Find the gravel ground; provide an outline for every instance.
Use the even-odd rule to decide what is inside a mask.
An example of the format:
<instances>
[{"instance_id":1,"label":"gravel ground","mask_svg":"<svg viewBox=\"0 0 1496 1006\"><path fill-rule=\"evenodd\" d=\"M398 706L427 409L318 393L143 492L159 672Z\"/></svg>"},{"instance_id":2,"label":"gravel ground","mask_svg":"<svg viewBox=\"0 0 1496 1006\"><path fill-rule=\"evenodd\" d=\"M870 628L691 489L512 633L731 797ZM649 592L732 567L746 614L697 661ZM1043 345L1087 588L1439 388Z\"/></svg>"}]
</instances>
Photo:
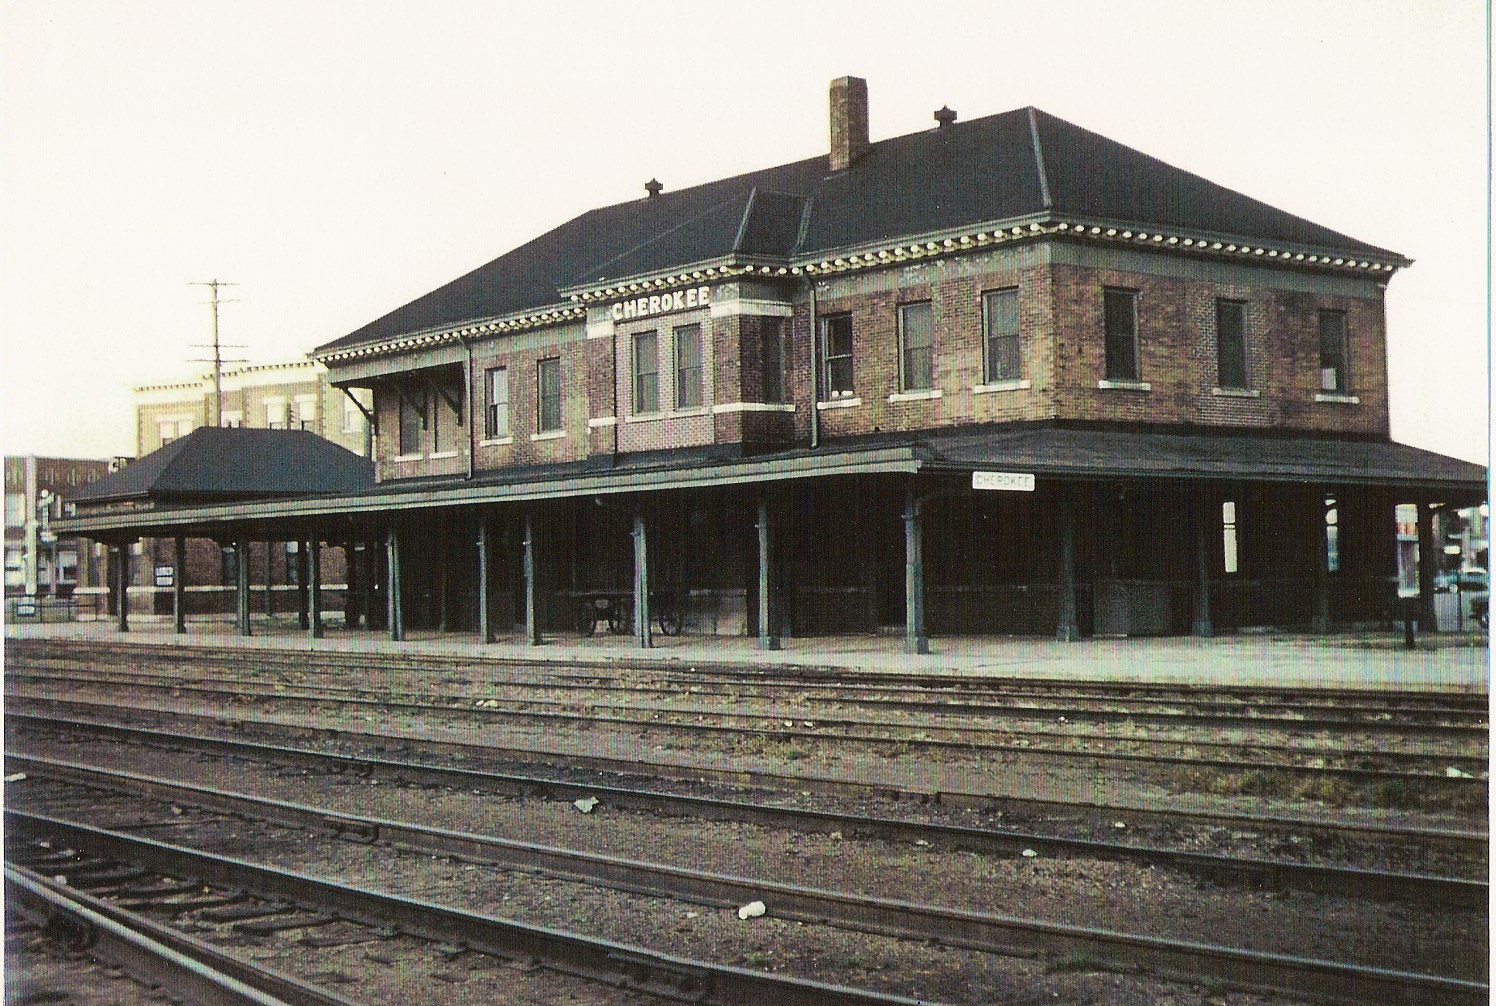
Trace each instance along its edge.
<instances>
[{"instance_id":1,"label":"gravel ground","mask_svg":"<svg viewBox=\"0 0 1496 1006\"><path fill-rule=\"evenodd\" d=\"M63 946L26 921L6 915L5 1002L8 1006L155 1006L172 1001L162 992L137 982L115 967Z\"/></svg>"}]
</instances>

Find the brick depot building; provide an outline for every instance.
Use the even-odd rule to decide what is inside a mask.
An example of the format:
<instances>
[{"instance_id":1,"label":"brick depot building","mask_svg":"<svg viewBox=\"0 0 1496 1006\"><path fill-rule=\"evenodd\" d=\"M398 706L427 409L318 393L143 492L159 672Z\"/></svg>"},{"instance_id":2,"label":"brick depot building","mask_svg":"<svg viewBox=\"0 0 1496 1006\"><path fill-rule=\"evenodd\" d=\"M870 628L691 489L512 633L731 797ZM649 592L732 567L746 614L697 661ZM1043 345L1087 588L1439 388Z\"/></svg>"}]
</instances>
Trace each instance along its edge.
<instances>
[{"instance_id":1,"label":"brick depot building","mask_svg":"<svg viewBox=\"0 0 1496 1006\"><path fill-rule=\"evenodd\" d=\"M312 353L334 384L373 396L375 483L343 494L157 507L146 514L80 513L77 529L119 545L138 535L206 534L245 540L318 540L344 547L365 593L354 621L401 635L409 628L543 634L589 630L604 617L649 645L651 630L778 636L893 630L920 652L928 635L1206 634L1259 625L1321 629L1388 620L1395 591L1398 504L1418 504L1425 535L1432 507L1484 501L1486 469L1389 440L1384 289L1404 257L1293 216L1030 107L964 122L943 108L931 130L869 143L866 82L845 77L831 84L830 154L672 192L651 181L643 199L590 211ZM1420 586L1431 604L1432 565Z\"/></svg>"}]
</instances>

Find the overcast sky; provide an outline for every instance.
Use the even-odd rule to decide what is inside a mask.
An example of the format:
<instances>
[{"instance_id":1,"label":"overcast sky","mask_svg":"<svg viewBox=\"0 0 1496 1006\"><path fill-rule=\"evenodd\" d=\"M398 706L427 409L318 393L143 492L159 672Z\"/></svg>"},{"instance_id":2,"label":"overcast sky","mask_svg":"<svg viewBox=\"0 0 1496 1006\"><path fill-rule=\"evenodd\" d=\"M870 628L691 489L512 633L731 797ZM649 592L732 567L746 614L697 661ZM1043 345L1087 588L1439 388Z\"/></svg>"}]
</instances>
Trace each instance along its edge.
<instances>
[{"instance_id":1,"label":"overcast sky","mask_svg":"<svg viewBox=\"0 0 1496 1006\"><path fill-rule=\"evenodd\" d=\"M848 73L868 78L872 139L926 129L943 103L968 119L1030 104L1304 217L1417 260L1390 282L1388 298L1392 433L1397 440L1485 463L1489 424L1486 8L1476 1L998 3L504 4L489 2L6 0L0 8L0 430L5 452L97 456L135 453L131 386L200 374L211 321L198 280L232 280L222 337L255 362L300 356L591 207L638 197L652 175L671 189L826 151L828 80Z\"/></svg>"}]
</instances>

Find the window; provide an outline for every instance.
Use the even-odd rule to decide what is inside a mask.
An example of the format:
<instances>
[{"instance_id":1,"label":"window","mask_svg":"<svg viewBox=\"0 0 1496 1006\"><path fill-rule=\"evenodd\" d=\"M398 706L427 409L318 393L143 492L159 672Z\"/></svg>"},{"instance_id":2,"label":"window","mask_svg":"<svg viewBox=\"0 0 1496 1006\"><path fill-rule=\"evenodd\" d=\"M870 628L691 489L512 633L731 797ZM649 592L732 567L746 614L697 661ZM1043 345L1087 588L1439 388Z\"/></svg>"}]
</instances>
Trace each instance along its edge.
<instances>
[{"instance_id":1,"label":"window","mask_svg":"<svg viewBox=\"0 0 1496 1006\"><path fill-rule=\"evenodd\" d=\"M298 395L295 402L296 408L296 428L315 431L318 412L316 395Z\"/></svg>"},{"instance_id":2,"label":"window","mask_svg":"<svg viewBox=\"0 0 1496 1006\"><path fill-rule=\"evenodd\" d=\"M282 400L266 400L265 407L267 429L287 429L287 403Z\"/></svg>"},{"instance_id":3,"label":"window","mask_svg":"<svg viewBox=\"0 0 1496 1006\"><path fill-rule=\"evenodd\" d=\"M1340 568L1339 532L1338 521L1338 512L1335 499L1326 499L1324 515L1325 527L1326 569L1330 572L1338 572Z\"/></svg>"},{"instance_id":4,"label":"window","mask_svg":"<svg viewBox=\"0 0 1496 1006\"><path fill-rule=\"evenodd\" d=\"M350 433L362 432L364 420L362 412L354 399L345 396L343 403L343 412L342 433Z\"/></svg>"},{"instance_id":5,"label":"window","mask_svg":"<svg viewBox=\"0 0 1496 1006\"><path fill-rule=\"evenodd\" d=\"M1244 389L1248 387L1246 367L1245 332L1245 304L1239 301L1217 300L1216 305L1216 333L1218 372L1218 387L1230 389Z\"/></svg>"},{"instance_id":6,"label":"window","mask_svg":"<svg viewBox=\"0 0 1496 1006\"><path fill-rule=\"evenodd\" d=\"M1236 514L1236 504L1232 501L1225 501L1222 505L1223 543L1223 572L1228 573L1238 573L1238 548Z\"/></svg>"},{"instance_id":7,"label":"window","mask_svg":"<svg viewBox=\"0 0 1496 1006\"><path fill-rule=\"evenodd\" d=\"M768 322L762 330L760 347L762 376L762 401L768 403L781 403L784 397L783 376L784 371L783 350L784 321L779 319L764 319Z\"/></svg>"},{"instance_id":8,"label":"window","mask_svg":"<svg viewBox=\"0 0 1496 1006\"><path fill-rule=\"evenodd\" d=\"M1320 370L1320 391L1339 393L1347 392L1349 385L1346 339L1346 317L1344 311L1324 310L1319 312Z\"/></svg>"},{"instance_id":9,"label":"window","mask_svg":"<svg viewBox=\"0 0 1496 1006\"><path fill-rule=\"evenodd\" d=\"M485 373L486 403L486 417L485 436L491 439L510 436L509 414L509 395L508 372L506 367L489 368Z\"/></svg>"},{"instance_id":10,"label":"window","mask_svg":"<svg viewBox=\"0 0 1496 1006\"><path fill-rule=\"evenodd\" d=\"M985 379L987 383L995 383L1020 380L1023 375L1019 341L1018 292L1015 288L985 293L983 297L983 310L985 353Z\"/></svg>"},{"instance_id":11,"label":"window","mask_svg":"<svg viewBox=\"0 0 1496 1006\"><path fill-rule=\"evenodd\" d=\"M822 397L827 399L853 396L853 332L851 314L843 314L824 318L821 323Z\"/></svg>"},{"instance_id":12,"label":"window","mask_svg":"<svg viewBox=\"0 0 1496 1006\"><path fill-rule=\"evenodd\" d=\"M165 446L177 438L177 425L175 420L166 420L158 422L158 433L161 446Z\"/></svg>"},{"instance_id":13,"label":"window","mask_svg":"<svg viewBox=\"0 0 1496 1006\"><path fill-rule=\"evenodd\" d=\"M420 407L415 403L407 389L401 389L399 400L399 441L398 450L401 455L419 454L422 450L423 432L425 427L424 408L424 398Z\"/></svg>"},{"instance_id":14,"label":"window","mask_svg":"<svg viewBox=\"0 0 1496 1006\"><path fill-rule=\"evenodd\" d=\"M1136 305L1137 295L1135 291L1107 289L1104 294L1105 356L1106 379L1110 380L1131 381L1138 380L1136 336Z\"/></svg>"},{"instance_id":15,"label":"window","mask_svg":"<svg viewBox=\"0 0 1496 1006\"><path fill-rule=\"evenodd\" d=\"M5 493L5 526L10 527L23 527L27 524L26 497L24 493Z\"/></svg>"},{"instance_id":16,"label":"window","mask_svg":"<svg viewBox=\"0 0 1496 1006\"><path fill-rule=\"evenodd\" d=\"M241 428L243 425L243 415L242 411L232 410L226 410L221 413L221 426L227 428Z\"/></svg>"},{"instance_id":17,"label":"window","mask_svg":"<svg viewBox=\"0 0 1496 1006\"><path fill-rule=\"evenodd\" d=\"M703 364L701 325L695 324L674 328L675 384L675 405L677 409L697 408L703 404Z\"/></svg>"},{"instance_id":18,"label":"window","mask_svg":"<svg viewBox=\"0 0 1496 1006\"><path fill-rule=\"evenodd\" d=\"M632 350L633 354L632 367L633 375L632 398L632 410L635 415L659 412L659 362L658 335L656 331L637 332L633 337Z\"/></svg>"},{"instance_id":19,"label":"window","mask_svg":"<svg viewBox=\"0 0 1496 1006\"><path fill-rule=\"evenodd\" d=\"M537 364L537 409L538 432L556 431L562 429L561 406L561 362L558 356L539 360Z\"/></svg>"},{"instance_id":20,"label":"window","mask_svg":"<svg viewBox=\"0 0 1496 1006\"><path fill-rule=\"evenodd\" d=\"M901 391L925 390L933 387L933 336L932 309L930 301L899 306L899 335L901 354Z\"/></svg>"}]
</instances>

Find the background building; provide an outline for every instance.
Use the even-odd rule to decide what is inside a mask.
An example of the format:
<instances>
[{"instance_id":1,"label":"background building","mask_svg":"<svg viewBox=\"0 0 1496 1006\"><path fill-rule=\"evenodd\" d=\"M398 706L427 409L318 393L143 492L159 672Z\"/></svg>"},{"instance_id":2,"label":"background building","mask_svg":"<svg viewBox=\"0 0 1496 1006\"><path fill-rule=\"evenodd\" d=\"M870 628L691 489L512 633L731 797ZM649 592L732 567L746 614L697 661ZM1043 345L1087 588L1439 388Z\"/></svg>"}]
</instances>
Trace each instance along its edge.
<instances>
[{"instance_id":1,"label":"background building","mask_svg":"<svg viewBox=\"0 0 1496 1006\"><path fill-rule=\"evenodd\" d=\"M4 481L5 565L5 594L6 598L71 599L76 591L104 583L103 547L75 537L61 537L52 530L52 523L65 515L64 504L80 489L119 467L122 458L115 461L27 456L6 456Z\"/></svg>"}]
</instances>

